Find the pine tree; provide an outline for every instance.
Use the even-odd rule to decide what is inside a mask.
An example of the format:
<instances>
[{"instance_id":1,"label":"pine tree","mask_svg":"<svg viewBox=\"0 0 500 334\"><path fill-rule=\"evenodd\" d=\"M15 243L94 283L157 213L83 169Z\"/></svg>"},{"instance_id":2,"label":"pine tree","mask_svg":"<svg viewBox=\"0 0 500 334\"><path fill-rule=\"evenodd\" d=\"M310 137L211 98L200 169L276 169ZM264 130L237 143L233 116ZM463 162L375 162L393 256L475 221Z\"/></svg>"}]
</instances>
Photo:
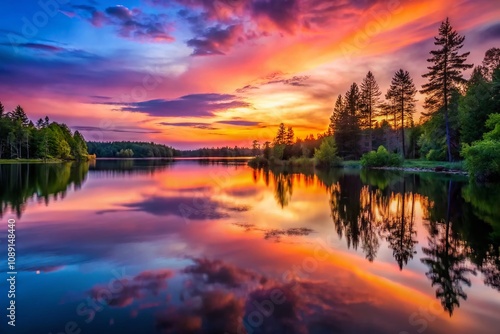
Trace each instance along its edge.
<instances>
[{"instance_id":1,"label":"pine tree","mask_svg":"<svg viewBox=\"0 0 500 334\"><path fill-rule=\"evenodd\" d=\"M260 144L258 140L253 140L252 145L252 153L254 156L258 156L260 151Z\"/></svg>"},{"instance_id":2,"label":"pine tree","mask_svg":"<svg viewBox=\"0 0 500 334\"><path fill-rule=\"evenodd\" d=\"M440 48L429 53L433 56L427 61L434 65L428 67L429 72L422 76L428 79L428 82L422 86L421 93L426 94L425 106L432 114L444 110L445 117L446 137L448 153L448 160L452 162L451 133L449 115L449 105L453 91L458 89L460 85L465 83L462 72L473 67L473 65L465 63L470 52L459 54L459 50L462 48L465 37L458 34L452 27L448 18L440 25L439 34L435 39L434 44Z\"/></svg>"},{"instance_id":3,"label":"pine tree","mask_svg":"<svg viewBox=\"0 0 500 334\"><path fill-rule=\"evenodd\" d=\"M391 85L386 96L394 102L395 109L400 116L401 124L402 155L404 159L405 156L405 134L404 130L405 126L405 119L412 119L415 111L415 101L416 89L412 79L408 71L404 71L401 69L396 72L391 82Z\"/></svg>"},{"instance_id":4,"label":"pine tree","mask_svg":"<svg viewBox=\"0 0 500 334\"><path fill-rule=\"evenodd\" d=\"M4 106L0 101L0 118L4 116L5 110Z\"/></svg>"},{"instance_id":5,"label":"pine tree","mask_svg":"<svg viewBox=\"0 0 500 334\"><path fill-rule=\"evenodd\" d=\"M21 125L26 126L29 124L29 120L23 108L19 105L11 112L11 119L16 122L20 122Z\"/></svg>"},{"instance_id":6,"label":"pine tree","mask_svg":"<svg viewBox=\"0 0 500 334\"><path fill-rule=\"evenodd\" d=\"M380 100L381 92L379 86L376 81L374 76L371 71L369 71L361 84L361 125L369 130L369 151L373 150L372 149L372 142L373 144L372 133L373 119L377 114L378 109L380 104Z\"/></svg>"},{"instance_id":7,"label":"pine tree","mask_svg":"<svg viewBox=\"0 0 500 334\"><path fill-rule=\"evenodd\" d=\"M276 145L282 145L287 143L285 142L286 136L286 131L284 123L281 123L278 128L277 134L275 138L273 143L276 147Z\"/></svg>"},{"instance_id":8,"label":"pine tree","mask_svg":"<svg viewBox=\"0 0 500 334\"><path fill-rule=\"evenodd\" d=\"M343 98L342 100L342 95L339 95L336 101L334 109L331 116L330 117L330 121L327 132L327 135L330 136L334 135L336 128L341 116L344 109Z\"/></svg>"},{"instance_id":9,"label":"pine tree","mask_svg":"<svg viewBox=\"0 0 500 334\"><path fill-rule=\"evenodd\" d=\"M290 125L287 129L285 136L285 144L288 145L293 145L295 140L295 137L293 129Z\"/></svg>"},{"instance_id":10,"label":"pine tree","mask_svg":"<svg viewBox=\"0 0 500 334\"><path fill-rule=\"evenodd\" d=\"M482 66L484 70L484 77L488 80L492 80L493 72L498 68L500 68L500 48L492 48L488 50L487 50L485 54L485 56L482 63Z\"/></svg>"},{"instance_id":11,"label":"pine tree","mask_svg":"<svg viewBox=\"0 0 500 334\"><path fill-rule=\"evenodd\" d=\"M340 147L343 147L345 155L351 158L359 158L359 139L360 133L359 118L360 92L357 84L353 83L348 91L346 92L344 102L344 111L341 116L339 129L341 128L342 135L341 135L343 143L336 142Z\"/></svg>"}]
</instances>

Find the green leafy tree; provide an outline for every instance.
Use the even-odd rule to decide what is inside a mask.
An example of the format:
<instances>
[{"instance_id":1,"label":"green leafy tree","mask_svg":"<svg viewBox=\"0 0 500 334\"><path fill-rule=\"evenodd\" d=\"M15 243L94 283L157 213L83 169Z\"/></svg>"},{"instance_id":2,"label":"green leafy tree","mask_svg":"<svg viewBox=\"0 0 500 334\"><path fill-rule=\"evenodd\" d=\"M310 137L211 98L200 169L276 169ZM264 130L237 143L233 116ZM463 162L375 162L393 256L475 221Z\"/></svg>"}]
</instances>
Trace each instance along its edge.
<instances>
[{"instance_id":1,"label":"green leafy tree","mask_svg":"<svg viewBox=\"0 0 500 334\"><path fill-rule=\"evenodd\" d=\"M341 165L341 160L337 154L337 147L333 136L328 136L323 139L319 149L315 150L314 157L318 166L325 167L333 167Z\"/></svg>"},{"instance_id":2,"label":"green leafy tree","mask_svg":"<svg viewBox=\"0 0 500 334\"><path fill-rule=\"evenodd\" d=\"M481 139L483 134L486 130L485 124L488 117L494 110L494 103L492 95L492 84L485 78L484 74L485 72L483 67L475 67L468 84L466 95L460 98L459 106L460 133L462 142L468 144Z\"/></svg>"},{"instance_id":3,"label":"green leafy tree","mask_svg":"<svg viewBox=\"0 0 500 334\"><path fill-rule=\"evenodd\" d=\"M457 89L467 81L463 77L463 71L472 68L474 65L466 63L469 52L458 54L463 45L465 37L458 34L452 27L448 18L440 25L439 32L434 43L439 49L430 51L431 57L427 61L433 64L427 68L430 71L422 76L429 81L422 86L421 93L426 94L425 106L431 114L443 111L444 115L446 134L448 160L453 161L449 112L449 106L453 91Z\"/></svg>"},{"instance_id":4,"label":"green leafy tree","mask_svg":"<svg viewBox=\"0 0 500 334\"><path fill-rule=\"evenodd\" d=\"M483 182L500 180L500 114L491 114L485 126L492 131L484 133L483 140L475 142L471 145L463 145L462 154L465 159L465 166L471 176L477 180Z\"/></svg>"}]
</instances>

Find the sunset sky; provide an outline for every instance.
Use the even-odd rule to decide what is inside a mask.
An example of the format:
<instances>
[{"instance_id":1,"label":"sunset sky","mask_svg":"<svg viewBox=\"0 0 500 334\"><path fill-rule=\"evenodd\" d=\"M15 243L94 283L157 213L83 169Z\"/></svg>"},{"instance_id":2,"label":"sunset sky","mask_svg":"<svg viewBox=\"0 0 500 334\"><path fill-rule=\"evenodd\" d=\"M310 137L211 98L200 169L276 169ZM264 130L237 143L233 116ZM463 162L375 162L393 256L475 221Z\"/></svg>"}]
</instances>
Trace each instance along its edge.
<instances>
[{"instance_id":1,"label":"sunset sky","mask_svg":"<svg viewBox=\"0 0 500 334\"><path fill-rule=\"evenodd\" d=\"M500 2L496 0L391 1L369 0L125 0L118 2L99 0L30 0L26 1L2 1L0 27L0 99L9 111L20 103L33 121L47 115L53 120L66 123L74 130L80 130L87 140L135 140L160 142L180 149L224 145L250 146L253 139L264 141L273 137L280 121L293 126L298 137L325 132L336 96L344 93L352 82L359 83L370 69L385 93L393 73L401 68L409 71L419 89L423 81L421 75L426 72L426 60L441 21L448 16L454 28L466 37L464 51L471 51L469 62L479 65L487 49L500 46Z\"/></svg>"}]
</instances>

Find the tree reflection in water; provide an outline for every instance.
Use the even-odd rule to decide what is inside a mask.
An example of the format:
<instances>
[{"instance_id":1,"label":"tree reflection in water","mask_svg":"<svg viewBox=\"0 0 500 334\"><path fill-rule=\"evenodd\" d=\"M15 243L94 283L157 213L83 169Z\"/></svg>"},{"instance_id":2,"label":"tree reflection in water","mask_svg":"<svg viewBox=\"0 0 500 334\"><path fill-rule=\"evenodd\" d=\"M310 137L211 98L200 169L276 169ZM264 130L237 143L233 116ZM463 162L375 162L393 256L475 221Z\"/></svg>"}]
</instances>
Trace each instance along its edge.
<instances>
[{"instance_id":1,"label":"tree reflection in water","mask_svg":"<svg viewBox=\"0 0 500 334\"><path fill-rule=\"evenodd\" d=\"M467 300L467 294L464 288L471 286L471 277L481 271L485 284L500 291L500 210L497 205L500 201L500 188L489 189L468 183L464 180L442 175L424 174L407 174L385 171L361 171L337 170L303 174L268 170L261 172L265 175L269 173L273 175L276 202L283 208L290 204L295 183L303 177L307 180L305 186L322 186L329 196L330 214L338 237L345 240L348 248L360 249L368 261L374 261L382 244L386 243L401 271L416 255L418 242L415 218L418 205L423 213L423 222L428 234L427 245L422 245L423 256L419 260L428 267L426 274L432 286L436 288L436 296L445 311L452 315L455 308L460 306L460 300Z\"/></svg>"}]
</instances>

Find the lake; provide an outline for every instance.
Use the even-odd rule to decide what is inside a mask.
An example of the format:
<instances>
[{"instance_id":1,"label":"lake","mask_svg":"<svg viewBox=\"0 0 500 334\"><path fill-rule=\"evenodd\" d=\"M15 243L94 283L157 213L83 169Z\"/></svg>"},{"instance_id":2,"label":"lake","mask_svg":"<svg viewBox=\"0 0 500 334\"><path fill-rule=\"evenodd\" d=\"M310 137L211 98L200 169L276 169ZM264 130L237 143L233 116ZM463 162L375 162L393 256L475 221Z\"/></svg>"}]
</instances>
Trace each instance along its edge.
<instances>
[{"instance_id":1,"label":"lake","mask_svg":"<svg viewBox=\"0 0 500 334\"><path fill-rule=\"evenodd\" d=\"M252 170L243 159L171 160L101 160L88 164L34 164L0 165L0 215L5 228L0 231L3 242L7 240L7 219L16 220L16 328L10 327L2 313L1 333L103 333L381 333L500 333L500 188L473 186L465 178L428 173L410 174L388 171L333 170L328 172L293 172ZM8 283L1 279L2 310L6 313ZM1 261L3 277L7 276L7 255L4 249Z\"/></svg>"}]
</instances>

